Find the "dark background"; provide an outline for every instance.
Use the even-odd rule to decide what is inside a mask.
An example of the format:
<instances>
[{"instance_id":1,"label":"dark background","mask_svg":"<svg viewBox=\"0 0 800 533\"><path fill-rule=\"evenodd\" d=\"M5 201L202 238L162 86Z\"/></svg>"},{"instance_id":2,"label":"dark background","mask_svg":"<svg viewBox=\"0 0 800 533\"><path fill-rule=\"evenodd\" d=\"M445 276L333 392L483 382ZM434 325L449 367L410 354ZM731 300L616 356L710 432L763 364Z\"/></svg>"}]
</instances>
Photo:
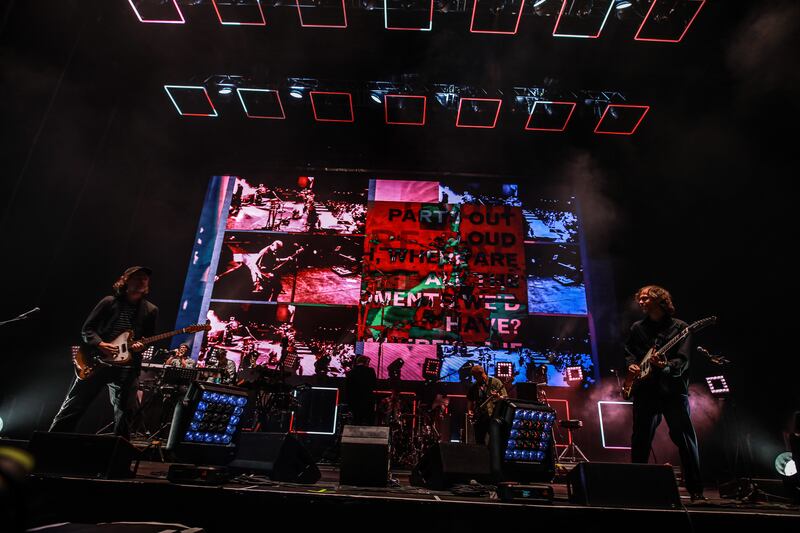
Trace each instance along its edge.
<instances>
[{"instance_id":1,"label":"dark background","mask_svg":"<svg viewBox=\"0 0 800 533\"><path fill-rule=\"evenodd\" d=\"M173 325L208 177L223 173L246 175L271 168L328 167L522 176L535 186L579 195L592 276L613 281L589 286L604 368L620 363L617 340L636 316L629 296L644 283L659 283L671 289L682 319L692 320L716 313L722 321L702 342L736 362L732 379L745 429L752 433L754 450L765 469L781 444L783 430L800 401L794 331L796 299L792 181L796 173L795 133L798 115L797 28L800 12L794 2L708 2L680 45L634 42L637 22L610 20L600 40L551 38L552 20L525 16L516 37L468 34L469 15L436 15L433 32L383 31L381 11L351 14L347 31L299 29L295 9L269 10L267 28L220 27L209 5L187 10L187 25L139 24L125 0L9 1L3 7L0 37L2 219L1 318L10 318L36 305L43 311L28 321L1 328L0 417L15 403L15 415L4 432L24 434L49 422L71 379L69 350L88 311L126 266L143 263L153 268L152 298L161 308L161 330ZM541 84L546 77L556 77L564 88L618 90L653 109L633 137L592 135L591 116L579 116L564 135L529 134L503 115L497 130L456 130L453 117L439 114L424 128L384 127L381 107L372 112L356 109L355 124L314 124L309 107L284 100L288 121L244 120L234 101L215 119L178 117L162 85L199 83L208 75L228 73L267 77L298 76L364 81L413 72L430 81L464 83L496 88Z\"/></svg>"}]
</instances>

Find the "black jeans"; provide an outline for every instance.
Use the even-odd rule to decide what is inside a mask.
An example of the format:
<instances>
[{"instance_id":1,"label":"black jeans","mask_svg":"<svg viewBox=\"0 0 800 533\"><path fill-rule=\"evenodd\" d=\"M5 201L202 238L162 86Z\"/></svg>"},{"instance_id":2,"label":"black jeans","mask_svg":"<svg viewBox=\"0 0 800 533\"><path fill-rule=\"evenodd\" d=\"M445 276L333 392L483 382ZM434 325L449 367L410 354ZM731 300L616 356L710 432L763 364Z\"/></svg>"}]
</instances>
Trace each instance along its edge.
<instances>
[{"instance_id":1,"label":"black jeans","mask_svg":"<svg viewBox=\"0 0 800 533\"><path fill-rule=\"evenodd\" d=\"M487 445L487 436L489 435L490 419L487 415L478 419L474 422L473 426L475 439L475 443L482 445Z\"/></svg>"},{"instance_id":2,"label":"black jeans","mask_svg":"<svg viewBox=\"0 0 800 533\"><path fill-rule=\"evenodd\" d=\"M129 440L132 415L136 412L138 400L136 396L139 370L130 369L103 367L98 367L86 380L75 379L51 425L49 432L74 432L78 422L95 398L106 385L108 387L110 400L114 411L114 433Z\"/></svg>"},{"instance_id":3,"label":"black jeans","mask_svg":"<svg viewBox=\"0 0 800 533\"><path fill-rule=\"evenodd\" d=\"M633 463L648 463L652 442L657 428L664 417L669 428L669 435L674 444L678 447L685 484L688 491L692 493L701 493L703 489L699 460L699 454L697 438L691 421L688 394L660 394L656 392L640 391L633 399L633 430L631 442L631 455Z\"/></svg>"}]
</instances>

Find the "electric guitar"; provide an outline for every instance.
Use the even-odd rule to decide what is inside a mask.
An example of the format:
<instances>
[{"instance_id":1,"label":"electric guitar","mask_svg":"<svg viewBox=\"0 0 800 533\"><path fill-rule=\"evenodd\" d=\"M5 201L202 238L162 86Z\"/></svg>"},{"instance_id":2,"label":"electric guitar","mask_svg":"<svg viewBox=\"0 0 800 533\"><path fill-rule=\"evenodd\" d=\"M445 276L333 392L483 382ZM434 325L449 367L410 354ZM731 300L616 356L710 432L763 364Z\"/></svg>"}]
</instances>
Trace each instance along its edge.
<instances>
[{"instance_id":1,"label":"electric guitar","mask_svg":"<svg viewBox=\"0 0 800 533\"><path fill-rule=\"evenodd\" d=\"M656 349L655 347L650 348L638 365L640 369L638 373L627 370L626 378L622 387L622 397L626 400L631 398L636 384L641 380L652 374L654 365L650 361L654 358L666 362L666 354L676 345L688 336L690 333L698 331L715 324L717 320L717 316L712 316L697 321L686 327L677 335L673 337L660 348Z\"/></svg>"},{"instance_id":2,"label":"electric guitar","mask_svg":"<svg viewBox=\"0 0 800 533\"><path fill-rule=\"evenodd\" d=\"M268 279L274 277L276 272L283 268L288 264L295 260L301 253L305 251L305 247L300 246L293 254L285 258L282 258L280 262L275 266L271 269L265 268L259 265L259 269L263 278Z\"/></svg>"},{"instance_id":3,"label":"electric guitar","mask_svg":"<svg viewBox=\"0 0 800 533\"><path fill-rule=\"evenodd\" d=\"M109 343L117 348L116 354L109 356L103 353L98 347L80 346L73 356L74 369L78 379L83 380L90 376L98 366L126 366L131 363L133 356L129 346L137 342L145 346L149 344L181 334L192 333L200 331L209 331L211 328L210 324L195 324L184 328L157 335L136 340L131 339L133 332L129 330L122 333Z\"/></svg>"}]
</instances>

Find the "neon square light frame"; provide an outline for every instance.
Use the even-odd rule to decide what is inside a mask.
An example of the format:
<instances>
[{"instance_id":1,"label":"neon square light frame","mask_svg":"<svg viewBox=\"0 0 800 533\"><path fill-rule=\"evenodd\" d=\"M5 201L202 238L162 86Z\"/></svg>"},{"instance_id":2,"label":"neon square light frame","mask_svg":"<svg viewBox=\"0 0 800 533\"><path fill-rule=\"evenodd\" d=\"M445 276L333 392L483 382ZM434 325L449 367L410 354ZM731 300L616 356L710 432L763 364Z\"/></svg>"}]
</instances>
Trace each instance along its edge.
<instances>
[{"instance_id":1,"label":"neon square light frame","mask_svg":"<svg viewBox=\"0 0 800 533\"><path fill-rule=\"evenodd\" d=\"M693 1L699 1L700 3L695 13L687 24L679 38L676 40L669 39L647 38L639 37L656 4L660 0L653 0L653 1L649 9L637 31L636 35L634 36L634 40L639 41L669 43L676 43L681 42L696 18L708 0L690 0Z\"/></svg>"},{"instance_id":2,"label":"neon square light frame","mask_svg":"<svg viewBox=\"0 0 800 533\"><path fill-rule=\"evenodd\" d=\"M564 132L573 114L576 107L576 102L548 101L537 101L534 104L525 127L524 131L537 131ZM572 106L564 123L560 129L556 128L540 128L530 127L536 107L539 103L543 104L556 105L567 105Z\"/></svg>"},{"instance_id":3,"label":"neon square light frame","mask_svg":"<svg viewBox=\"0 0 800 533\"><path fill-rule=\"evenodd\" d=\"M600 424L601 440L602 447L605 449L629 450L632 448L629 446L607 446L605 439L603 419L602 404L627 405L633 405L633 402L625 401L607 401L597 401L598 406L599 420Z\"/></svg>"},{"instance_id":4,"label":"neon square light frame","mask_svg":"<svg viewBox=\"0 0 800 533\"><path fill-rule=\"evenodd\" d=\"M397 27L389 26L388 19L388 0L383 0L384 6L384 26L386 30L414 31L432 31L432 22L434 7L434 0L430 0L429 20L429 24L427 28L421 27Z\"/></svg>"},{"instance_id":5,"label":"neon square light frame","mask_svg":"<svg viewBox=\"0 0 800 533\"><path fill-rule=\"evenodd\" d=\"M342 5L343 19L343 24L339 25L331 24L308 24L304 23L302 12L302 9L300 5L300 0L295 0L296 5L300 22L300 26L304 28L323 28L340 29L344 29L348 27L347 15L345 3L345 0L341 0Z\"/></svg>"},{"instance_id":6,"label":"neon square light frame","mask_svg":"<svg viewBox=\"0 0 800 533\"><path fill-rule=\"evenodd\" d=\"M569 400L565 399L547 398L547 403L558 402L563 402L565 405L565 410L567 419L571 419L569 404ZM556 447L566 448L570 444L572 444L573 440L572 434L571 430L567 429L567 444L555 444Z\"/></svg>"},{"instance_id":7,"label":"neon square light frame","mask_svg":"<svg viewBox=\"0 0 800 533\"><path fill-rule=\"evenodd\" d=\"M164 88L168 96L178 112L180 116L205 117L219 117L218 113L211 100L206 88L202 86L192 86L170 85L164 85ZM212 114L186 113L182 111L169 90L171 89L201 90L204 94L213 112Z\"/></svg>"},{"instance_id":8,"label":"neon square light frame","mask_svg":"<svg viewBox=\"0 0 800 533\"><path fill-rule=\"evenodd\" d=\"M247 88L237 88L237 94L247 117L253 119L266 119L285 120L286 118L279 91L269 89ZM241 92L257 92L276 93L277 101L281 111L281 116L273 116L251 115L248 110L244 100L242 96Z\"/></svg>"},{"instance_id":9,"label":"neon square light frame","mask_svg":"<svg viewBox=\"0 0 800 533\"><path fill-rule=\"evenodd\" d=\"M264 13L261 4L261 0L255 0L257 6L261 17L261 22L244 22L228 21L224 21L220 11L219 10L217 4L217 0L212 0L212 3L220 23L220 24L224 25L245 26L266 26L266 21Z\"/></svg>"},{"instance_id":10,"label":"neon square light frame","mask_svg":"<svg viewBox=\"0 0 800 533\"><path fill-rule=\"evenodd\" d=\"M384 98L385 120L386 124L395 125L424 126L426 122L427 104L427 96L413 95L386 94ZM388 98L393 98L422 99L423 103L422 122L406 122L390 121L388 115Z\"/></svg>"},{"instance_id":11,"label":"neon square light frame","mask_svg":"<svg viewBox=\"0 0 800 533\"><path fill-rule=\"evenodd\" d=\"M499 117L499 113L502 105L502 99L486 98L460 98L456 122L456 127L465 128L491 129L495 128ZM494 120L491 126L485 125L459 125L462 105L466 101L486 101L497 102L497 108Z\"/></svg>"},{"instance_id":12,"label":"neon square light frame","mask_svg":"<svg viewBox=\"0 0 800 533\"><path fill-rule=\"evenodd\" d=\"M311 390L336 390L336 396L332 430L329 432L301 431L295 430L293 429L294 419L294 412L291 413L289 428L289 433L313 435L335 435L338 419L338 412L340 393L338 388L334 387L322 387L312 386ZM294 394L296 398L296 390Z\"/></svg>"},{"instance_id":13,"label":"neon square light frame","mask_svg":"<svg viewBox=\"0 0 800 533\"><path fill-rule=\"evenodd\" d=\"M567 4L568 0L562 0L562 5L553 30L553 37L572 38L582 38L595 39L599 37L615 4L615 0L610 0L608 9L596 34L592 35L586 34L562 34L556 33Z\"/></svg>"},{"instance_id":14,"label":"neon square light frame","mask_svg":"<svg viewBox=\"0 0 800 533\"><path fill-rule=\"evenodd\" d=\"M618 104L609 104L604 111L594 130L594 134L623 135L633 135L636 131L646 115L650 111L650 106L644 105ZM628 132L613 131L605 130L606 131L600 130L601 125L611 107L620 108L635 108L644 110L641 116L632 129Z\"/></svg>"},{"instance_id":15,"label":"neon square light frame","mask_svg":"<svg viewBox=\"0 0 800 533\"><path fill-rule=\"evenodd\" d=\"M473 33L489 34L504 35L515 35L518 31L525 4L525 0L521 0L520 3L518 15L515 26L513 31L482 30L478 30L474 29L474 22L477 6L480 0L473 0L473 8L470 26L470 32Z\"/></svg>"},{"instance_id":16,"label":"neon square light frame","mask_svg":"<svg viewBox=\"0 0 800 533\"><path fill-rule=\"evenodd\" d=\"M352 94L347 92L314 91L310 91L309 94L311 101L314 117L317 122L337 122L354 123L354 113L352 99ZM350 107L350 119L324 119L318 118L314 99L314 95L347 95Z\"/></svg>"},{"instance_id":17,"label":"neon square light frame","mask_svg":"<svg viewBox=\"0 0 800 533\"><path fill-rule=\"evenodd\" d=\"M160 19L143 19L135 5L133 0L128 0L129 3L138 19L142 23L174 24L185 24L185 19L181 10L178 4L177 0L171 0L174 6L179 17L179 19L162 20Z\"/></svg>"}]
</instances>

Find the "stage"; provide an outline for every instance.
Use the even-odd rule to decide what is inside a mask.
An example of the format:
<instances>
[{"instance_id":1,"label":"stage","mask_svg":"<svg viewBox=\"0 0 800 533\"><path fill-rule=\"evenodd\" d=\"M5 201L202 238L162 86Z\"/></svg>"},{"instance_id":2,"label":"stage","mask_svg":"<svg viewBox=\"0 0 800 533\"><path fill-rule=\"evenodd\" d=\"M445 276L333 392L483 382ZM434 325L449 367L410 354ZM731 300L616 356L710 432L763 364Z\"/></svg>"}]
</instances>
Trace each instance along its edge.
<instances>
[{"instance_id":1,"label":"stage","mask_svg":"<svg viewBox=\"0 0 800 533\"><path fill-rule=\"evenodd\" d=\"M135 480L108 480L61 477L33 477L33 526L64 522L89 523L131 521L153 521L179 523L212 531L267 530L276 527L293 527L308 531L314 528L383 531L473 531L519 527L532 530L544 526L566 527L570 530L607 531L645 526L650 531L720 531L724 528L760 528L763 532L796 531L800 524L800 510L777 504L746 504L720 499L716 491L708 490L708 502L691 503L686 492L681 492L682 510L664 510L579 506L568 502L566 484L554 483L555 500L551 503L540 504L503 503L493 494L479 497L459 496L447 491L435 491L410 485L408 471L392 472L397 486L384 488L338 486L338 468L321 464L322 479L312 486L273 482L261 477L243 476L223 486L176 485L166 481L167 463L141 462Z\"/></svg>"}]
</instances>

